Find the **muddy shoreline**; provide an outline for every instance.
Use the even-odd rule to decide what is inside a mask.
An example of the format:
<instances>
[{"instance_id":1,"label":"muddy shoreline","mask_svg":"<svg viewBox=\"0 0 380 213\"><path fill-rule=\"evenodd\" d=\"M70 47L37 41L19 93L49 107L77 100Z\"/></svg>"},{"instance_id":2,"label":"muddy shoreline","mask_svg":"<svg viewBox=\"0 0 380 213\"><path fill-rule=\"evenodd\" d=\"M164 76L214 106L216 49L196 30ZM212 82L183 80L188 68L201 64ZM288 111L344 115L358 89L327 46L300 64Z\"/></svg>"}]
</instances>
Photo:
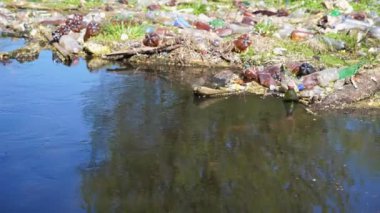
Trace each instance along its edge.
<instances>
[{"instance_id":1,"label":"muddy shoreline","mask_svg":"<svg viewBox=\"0 0 380 213\"><path fill-rule=\"evenodd\" d=\"M2 4L0 13L5 17L14 17L9 23L0 25L2 37L13 37L26 39L26 45L19 49L8 52L0 53L0 59L4 64L11 60L16 60L20 62L28 62L37 59L40 51L47 49L53 51L59 61L65 64L69 65L79 58L85 58L89 61L88 65L92 71L113 63L126 63L136 66L152 68L159 66L168 67L175 72L180 70L184 67L199 67L207 69L227 69L232 70L243 79L241 75L247 67L280 65L295 61L302 62L313 60L315 66L319 69L327 66L326 61L322 61L314 56L308 58L304 55L297 56L283 53L290 50L277 48L279 40L274 38L243 31L252 28L242 24L239 32L225 39L213 31L182 27L176 28L165 26L161 28L153 21L157 33L161 30L159 45L155 46L146 46L143 38L133 39L126 38L118 41L100 40L95 36L89 40L84 42L79 51L74 51L60 42L53 42L52 34L57 27L57 23L62 23L72 14L78 13L93 20L99 17L99 23L112 23L116 14L123 10L134 14L133 22L144 23L145 16L139 16L142 12L125 5L116 2L95 8L83 8L79 10L71 7L61 8L58 12L48 5L26 2ZM344 84L342 88L331 91L318 101L307 99L302 102L312 111L317 112L338 110L349 113L368 114L375 115L379 113L380 107L378 95L380 90L380 67L376 59L370 64L366 64L355 77L355 83ZM244 93L251 93L259 95L269 95L268 89L256 83L241 82L240 89L230 90L224 95L236 95ZM250 34L249 42L253 43L251 50L236 51L236 43L242 34ZM80 40L86 30L69 35ZM295 45L307 45L314 40L310 39ZM7 11L15 13L15 17L7 15ZM26 25L22 20L31 17ZM147 33L144 39L151 39ZM357 57L347 59L357 61ZM317 44L315 48L323 48ZM214 91L218 94L219 87Z\"/></svg>"}]
</instances>

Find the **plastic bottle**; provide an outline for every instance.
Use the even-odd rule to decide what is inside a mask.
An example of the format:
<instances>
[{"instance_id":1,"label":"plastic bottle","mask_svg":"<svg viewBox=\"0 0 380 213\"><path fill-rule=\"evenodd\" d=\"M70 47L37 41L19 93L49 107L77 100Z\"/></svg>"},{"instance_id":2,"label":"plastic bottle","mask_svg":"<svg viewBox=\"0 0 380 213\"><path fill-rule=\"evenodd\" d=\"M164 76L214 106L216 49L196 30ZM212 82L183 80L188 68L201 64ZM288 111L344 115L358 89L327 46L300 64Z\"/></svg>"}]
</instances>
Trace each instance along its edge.
<instances>
[{"instance_id":1,"label":"plastic bottle","mask_svg":"<svg viewBox=\"0 0 380 213\"><path fill-rule=\"evenodd\" d=\"M181 17L178 17L174 20L173 25L174 26L182 28L190 28L191 26L185 19Z\"/></svg>"},{"instance_id":2,"label":"plastic bottle","mask_svg":"<svg viewBox=\"0 0 380 213\"><path fill-rule=\"evenodd\" d=\"M341 15L341 13L338 9L334 9L330 12L330 16L337 17Z\"/></svg>"},{"instance_id":3,"label":"plastic bottle","mask_svg":"<svg viewBox=\"0 0 380 213\"><path fill-rule=\"evenodd\" d=\"M319 84L318 79L316 74L312 74L310 75L304 76L302 80L302 83L298 85L298 88L300 91L305 89L308 90L309 90L313 88L317 85Z\"/></svg>"},{"instance_id":4,"label":"plastic bottle","mask_svg":"<svg viewBox=\"0 0 380 213\"><path fill-rule=\"evenodd\" d=\"M232 29L233 32L237 34L251 33L250 32L252 31L252 27L251 26L236 24L231 23L233 24L228 24L228 28Z\"/></svg>"},{"instance_id":5,"label":"plastic bottle","mask_svg":"<svg viewBox=\"0 0 380 213\"><path fill-rule=\"evenodd\" d=\"M298 101L298 97L294 89L293 85L288 85L288 89L285 93L284 97L284 101Z\"/></svg>"},{"instance_id":6,"label":"plastic bottle","mask_svg":"<svg viewBox=\"0 0 380 213\"><path fill-rule=\"evenodd\" d=\"M268 88L272 88L276 87L276 83L275 81L270 74L271 73L264 72L260 72L258 73L259 83L263 86L264 86Z\"/></svg>"},{"instance_id":7,"label":"plastic bottle","mask_svg":"<svg viewBox=\"0 0 380 213\"><path fill-rule=\"evenodd\" d=\"M314 74L317 75L318 83L320 86L325 87L329 86L330 83L335 81L339 79L339 70L334 68L328 68L330 69L326 69L316 73ZM312 75L314 75L313 73Z\"/></svg>"},{"instance_id":8,"label":"plastic bottle","mask_svg":"<svg viewBox=\"0 0 380 213\"><path fill-rule=\"evenodd\" d=\"M233 33L232 29L228 28L221 28L216 30L215 29L215 33L220 37L226 37L232 35Z\"/></svg>"},{"instance_id":9,"label":"plastic bottle","mask_svg":"<svg viewBox=\"0 0 380 213\"><path fill-rule=\"evenodd\" d=\"M332 50L344 50L346 46L345 42L337 40L327 37L323 36L325 37L322 37L322 39L328 47Z\"/></svg>"},{"instance_id":10,"label":"plastic bottle","mask_svg":"<svg viewBox=\"0 0 380 213\"><path fill-rule=\"evenodd\" d=\"M246 51L248 47L252 44L252 42L248 34L244 34L239 37L238 38L238 39L234 41L235 50L238 52L242 52Z\"/></svg>"},{"instance_id":11,"label":"plastic bottle","mask_svg":"<svg viewBox=\"0 0 380 213\"><path fill-rule=\"evenodd\" d=\"M294 26L293 26L289 24L284 24L281 29L279 29L277 33L277 37L281 39L289 38L291 34L294 30Z\"/></svg>"},{"instance_id":12,"label":"plastic bottle","mask_svg":"<svg viewBox=\"0 0 380 213\"><path fill-rule=\"evenodd\" d=\"M356 74L364 63L363 62L359 62L359 63L346 67L340 70L339 71L338 73L339 79L344 79L348 77L350 77Z\"/></svg>"},{"instance_id":13,"label":"plastic bottle","mask_svg":"<svg viewBox=\"0 0 380 213\"><path fill-rule=\"evenodd\" d=\"M324 92L325 90L318 86L315 86L315 87L309 90L305 90L300 92L299 95L299 97L306 98L316 98L317 100L321 98L324 94Z\"/></svg>"},{"instance_id":14,"label":"plastic bottle","mask_svg":"<svg viewBox=\"0 0 380 213\"><path fill-rule=\"evenodd\" d=\"M65 50L66 50L71 53L77 53L82 49L78 42L72 37L68 35L64 35L60 38L59 43Z\"/></svg>"},{"instance_id":15,"label":"plastic bottle","mask_svg":"<svg viewBox=\"0 0 380 213\"><path fill-rule=\"evenodd\" d=\"M376 17L375 19L374 17L374 26L380 26L380 17Z\"/></svg>"},{"instance_id":16,"label":"plastic bottle","mask_svg":"<svg viewBox=\"0 0 380 213\"><path fill-rule=\"evenodd\" d=\"M86 28L86 32L84 36L84 41L87 41L90 37L98 35L100 32L100 24L94 21L91 21L87 26Z\"/></svg>"},{"instance_id":17,"label":"plastic bottle","mask_svg":"<svg viewBox=\"0 0 380 213\"><path fill-rule=\"evenodd\" d=\"M336 25L335 28L338 31L343 30L347 30L356 29L365 31L371 27L371 24L363 21L359 21L354 19L348 18L346 18L343 22Z\"/></svg>"},{"instance_id":18,"label":"plastic bottle","mask_svg":"<svg viewBox=\"0 0 380 213\"><path fill-rule=\"evenodd\" d=\"M380 27L374 27L370 29L369 34L372 38L380 39Z\"/></svg>"},{"instance_id":19,"label":"plastic bottle","mask_svg":"<svg viewBox=\"0 0 380 213\"><path fill-rule=\"evenodd\" d=\"M209 22L209 24L215 29L222 28L226 25L225 24L224 20L220 19L215 19Z\"/></svg>"},{"instance_id":20,"label":"plastic bottle","mask_svg":"<svg viewBox=\"0 0 380 213\"><path fill-rule=\"evenodd\" d=\"M241 22L241 23L252 26L256 23L255 22L252 17L248 16L244 16Z\"/></svg>"},{"instance_id":21,"label":"plastic bottle","mask_svg":"<svg viewBox=\"0 0 380 213\"><path fill-rule=\"evenodd\" d=\"M157 47L160 43L160 38L158 34L154 32L150 32L146 34L145 33L145 38L143 40L143 44L146 46L153 47Z\"/></svg>"},{"instance_id":22,"label":"plastic bottle","mask_svg":"<svg viewBox=\"0 0 380 213\"><path fill-rule=\"evenodd\" d=\"M313 34L309 32L297 30L295 30L291 33L290 38L291 36L291 40L296 41L302 41L307 39L311 37L312 37Z\"/></svg>"},{"instance_id":23,"label":"plastic bottle","mask_svg":"<svg viewBox=\"0 0 380 213\"><path fill-rule=\"evenodd\" d=\"M210 25L209 25L206 23L198 21L194 22L193 24L196 28L197 29L201 30L210 31L211 29Z\"/></svg>"}]
</instances>

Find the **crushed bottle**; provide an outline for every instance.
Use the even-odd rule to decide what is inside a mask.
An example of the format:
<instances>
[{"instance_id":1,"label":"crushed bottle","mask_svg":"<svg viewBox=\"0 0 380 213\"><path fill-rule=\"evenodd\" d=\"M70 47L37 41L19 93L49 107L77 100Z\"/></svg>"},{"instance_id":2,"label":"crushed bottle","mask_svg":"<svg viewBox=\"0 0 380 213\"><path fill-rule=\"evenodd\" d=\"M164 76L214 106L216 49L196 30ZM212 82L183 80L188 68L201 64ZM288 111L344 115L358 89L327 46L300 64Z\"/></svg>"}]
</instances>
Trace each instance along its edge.
<instances>
[{"instance_id":1,"label":"crushed bottle","mask_svg":"<svg viewBox=\"0 0 380 213\"><path fill-rule=\"evenodd\" d=\"M243 34L234 41L234 45L236 53L237 52L242 52L246 51L248 47L252 44L252 42L248 34Z\"/></svg>"},{"instance_id":2,"label":"crushed bottle","mask_svg":"<svg viewBox=\"0 0 380 213\"><path fill-rule=\"evenodd\" d=\"M145 38L143 40L143 44L146 46L152 47L156 47L159 46L160 42L160 38L158 34L154 32L150 32L146 34L145 33Z\"/></svg>"},{"instance_id":3,"label":"crushed bottle","mask_svg":"<svg viewBox=\"0 0 380 213\"><path fill-rule=\"evenodd\" d=\"M86 30L84 37L84 41L86 41L91 37L98 35L100 32L100 27L99 23L95 22L96 21L92 21L87 25Z\"/></svg>"}]
</instances>

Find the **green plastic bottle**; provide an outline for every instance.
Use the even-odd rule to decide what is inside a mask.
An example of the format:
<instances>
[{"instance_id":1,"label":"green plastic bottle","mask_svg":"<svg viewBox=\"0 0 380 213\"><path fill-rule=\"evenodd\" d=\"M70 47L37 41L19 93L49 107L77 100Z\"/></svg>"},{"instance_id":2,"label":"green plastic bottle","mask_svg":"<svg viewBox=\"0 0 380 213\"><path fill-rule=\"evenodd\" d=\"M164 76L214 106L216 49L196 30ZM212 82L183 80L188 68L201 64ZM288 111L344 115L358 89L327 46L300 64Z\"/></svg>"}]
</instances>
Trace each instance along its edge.
<instances>
[{"instance_id":1,"label":"green plastic bottle","mask_svg":"<svg viewBox=\"0 0 380 213\"><path fill-rule=\"evenodd\" d=\"M336 17L340 16L341 14L341 12L337 9L335 9L331 11L330 14L331 16Z\"/></svg>"},{"instance_id":2,"label":"green plastic bottle","mask_svg":"<svg viewBox=\"0 0 380 213\"><path fill-rule=\"evenodd\" d=\"M295 91L293 86L292 85L288 85L288 89L285 93L284 97L284 101L297 101L299 100L297 95Z\"/></svg>"},{"instance_id":3,"label":"green plastic bottle","mask_svg":"<svg viewBox=\"0 0 380 213\"><path fill-rule=\"evenodd\" d=\"M359 63L346 67L340 70L339 71L339 79L344 79L348 77L350 77L356 74L360 68L364 65L364 62L359 62Z\"/></svg>"},{"instance_id":4,"label":"green plastic bottle","mask_svg":"<svg viewBox=\"0 0 380 213\"><path fill-rule=\"evenodd\" d=\"M215 29L219 28L223 28L225 25L225 23L223 19L215 19L209 22L209 24Z\"/></svg>"}]
</instances>

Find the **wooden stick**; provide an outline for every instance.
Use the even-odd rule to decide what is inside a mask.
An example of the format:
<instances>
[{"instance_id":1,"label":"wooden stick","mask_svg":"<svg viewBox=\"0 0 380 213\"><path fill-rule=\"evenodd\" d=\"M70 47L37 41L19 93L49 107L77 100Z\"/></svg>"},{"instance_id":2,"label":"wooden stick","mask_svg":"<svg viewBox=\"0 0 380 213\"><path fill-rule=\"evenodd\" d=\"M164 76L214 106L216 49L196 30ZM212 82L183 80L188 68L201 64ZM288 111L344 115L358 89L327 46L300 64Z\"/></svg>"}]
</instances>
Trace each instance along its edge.
<instances>
[{"instance_id":1,"label":"wooden stick","mask_svg":"<svg viewBox=\"0 0 380 213\"><path fill-rule=\"evenodd\" d=\"M49 7L37 4L27 3L23 2L25 3L14 3L8 4L5 6L9 8L22 9L40 10L52 11L55 10L77 10L80 8L76 7L66 7L57 9L57 8L52 5L53 6Z\"/></svg>"},{"instance_id":2,"label":"wooden stick","mask_svg":"<svg viewBox=\"0 0 380 213\"><path fill-rule=\"evenodd\" d=\"M193 89L193 91L194 95L202 97L210 97L208 98L223 97L233 95L241 94L245 92L243 90L231 91L226 90L209 88L209 87L200 86Z\"/></svg>"},{"instance_id":3,"label":"wooden stick","mask_svg":"<svg viewBox=\"0 0 380 213\"><path fill-rule=\"evenodd\" d=\"M68 62L72 61L73 57L72 54L71 54L60 45L59 43L55 42L51 44L53 45L53 46L57 51L61 57L59 58L63 61ZM52 39L51 33L45 28L41 28L41 30L46 39L50 42Z\"/></svg>"},{"instance_id":4,"label":"wooden stick","mask_svg":"<svg viewBox=\"0 0 380 213\"><path fill-rule=\"evenodd\" d=\"M159 47L144 47L136 49L124 51L115 52L108 54L105 55L105 58L108 59L114 57L120 58L121 57L130 57L134 55L141 54L145 54L149 55L156 54L162 52L169 52L174 50L182 46L181 44L175 44L173 45L167 45Z\"/></svg>"}]
</instances>

